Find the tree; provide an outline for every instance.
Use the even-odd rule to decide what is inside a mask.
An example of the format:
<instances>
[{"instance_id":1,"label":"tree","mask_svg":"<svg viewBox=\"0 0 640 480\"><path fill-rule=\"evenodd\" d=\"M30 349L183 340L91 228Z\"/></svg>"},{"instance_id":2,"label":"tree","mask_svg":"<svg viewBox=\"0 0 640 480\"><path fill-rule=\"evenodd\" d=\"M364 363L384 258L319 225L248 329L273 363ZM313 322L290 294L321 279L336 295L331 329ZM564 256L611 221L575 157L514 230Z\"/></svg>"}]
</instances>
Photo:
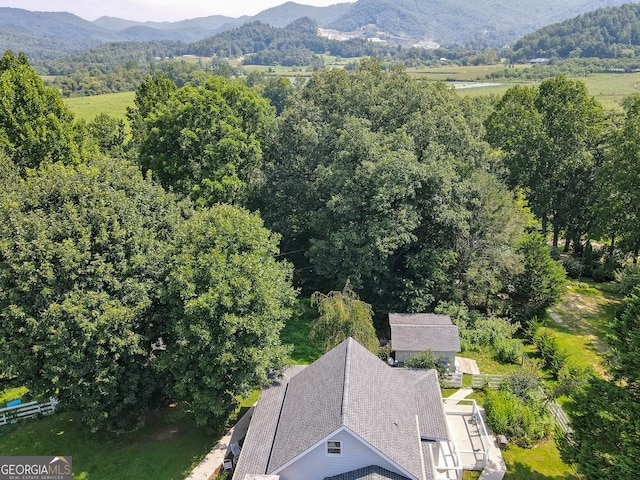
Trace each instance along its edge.
<instances>
[{"instance_id":1,"label":"tree","mask_svg":"<svg viewBox=\"0 0 640 480\"><path fill-rule=\"evenodd\" d=\"M640 326L640 289L636 289L635 293L627 297L614 322L611 340L613 351L611 370L612 378L606 379L592 376L586 386L578 390L573 396L567 408L573 432L568 438L562 437L559 442L561 454L564 461L575 465L579 473L588 478L603 479L633 478L637 471L637 466L640 462L640 427L638 423L640 416Z\"/></svg>"},{"instance_id":2,"label":"tree","mask_svg":"<svg viewBox=\"0 0 640 480\"><path fill-rule=\"evenodd\" d=\"M524 270L514 277L512 291L510 295L513 308L517 317L523 317L527 319L555 303L564 294L566 283L566 275L563 266L551 257L550 251L543 237L537 233L533 233L524 237L516 251L524 257Z\"/></svg>"},{"instance_id":3,"label":"tree","mask_svg":"<svg viewBox=\"0 0 640 480\"><path fill-rule=\"evenodd\" d=\"M152 76L146 76L142 81L136 91L134 102L134 107L127 107L127 117L131 127L133 144L139 147L147 133L144 121L159 104L167 102L177 89L176 84L164 74L159 74Z\"/></svg>"},{"instance_id":4,"label":"tree","mask_svg":"<svg viewBox=\"0 0 640 480\"><path fill-rule=\"evenodd\" d=\"M247 396L254 387L268 384L268 375L284 366L288 357L286 348L281 345L279 334L289 316L295 293L290 282L292 270L289 264L277 261L279 236L265 229L258 215L230 205L217 205L201 210L182 224L177 232L167 285L168 322L162 337L167 349L159 354L159 366L176 399L187 402L198 423L218 427L224 423L237 404L239 396Z\"/></svg>"},{"instance_id":5,"label":"tree","mask_svg":"<svg viewBox=\"0 0 640 480\"><path fill-rule=\"evenodd\" d=\"M262 145L274 124L274 112L268 101L242 84L218 77L211 77L202 87L186 86L178 90L165 101L157 103L151 113L144 118L139 162L144 172L150 169L163 186L193 200L200 205L212 205L218 202L237 203L243 204L247 202L262 166Z\"/></svg>"},{"instance_id":6,"label":"tree","mask_svg":"<svg viewBox=\"0 0 640 480\"><path fill-rule=\"evenodd\" d=\"M613 135L611 153L607 158L599 176L599 183L602 187L599 205L601 232L611 238L617 239L617 244L624 252L632 254L634 263L637 263L640 247L640 164L638 160L640 156L640 97L630 98L623 127Z\"/></svg>"},{"instance_id":7,"label":"tree","mask_svg":"<svg viewBox=\"0 0 640 480\"><path fill-rule=\"evenodd\" d=\"M59 161L70 164L79 161L79 148L74 139L72 114L63 102L58 92L45 86L37 72L31 68L23 52L16 57L11 51L6 51L0 61L0 151L11 158L16 165L23 171L27 168L34 168L43 163L52 163Z\"/></svg>"},{"instance_id":8,"label":"tree","mask_svg":"<svg viewBox=\"0 0 640 480\"><path fill-rule=\"evenodd\" d=\"M364 301L381 311L429 311L440 301L468 294L475 304L492 308L495 297L507 287L508 272L513 272L521 261L512 249L525 225L526 211L523 200L512 194L491 172L492 162L489 145L481 140L484 134L479 109L442 84L426 85L413 80L401 66L384 71L375 60L366 60L352 72L332 69L315 73L301 90L292 95L280 117L276 134L269 143L259 206L269 227L283 234L283 250L293 253L300 282L311 291L326 291L349 280Z\"/></svg>"},{"instance_id":9,"label":"tree","mask_svg":"<svg viewBox=\"0 0 640 480\"><path fill-rule=\"evenodd\" d=\"M123 156L125 149L125 143L126 133L125 124L123 120L111 117L104 113L100 113L92 120L87 125L87 130L90 136L96 143L100 152L106 155L117 156Z\"/></svg>"},{"instance_id":10,"label":"tree","mask_svg":"<svg viewBox=\"0 0 640 480\"><path fill-rule=\"evenodd\" d=\"M162 316L161 291L166 268L166 253L175 228L181 217L174 198L147 179L142 178L137 167L122 160L98 158L76 166L44 165L9 190L0 193L0 337L12 340L1 344L3 359L17 367L18 378L34 395L44 398L56 396L65 407L80 412L83 422L92 430L121 427L145 412L159 400L161 385L151 367L151 345L160 333L159 320Z\"/></svg>"},{"instance_id":11,"label":"tree","mask_svg":"<svg viewBox=\"0 0 640 480\"><path fill-rule=\"evenodd\" d=\"M351 288L348 281L342 291L332 291L325 295L319 292L313 294L311 299L312 305L318 306L319 318L313 322L310 334L310 339L322 347L326 353L349 337L351 337L377 356L379 343L373 324L373 312L370 305L360 300L358 296Z\"/></svg>"},{"instance_id":12,"label":"tree","mask_svg":"<svg viewBox=\"0 0 640 480\"><path fill-rule=\"evenodd\" d=\"M271 104L276 110L276 114L280 115L284 109L287 101L293 92L293 88L290 81L287 77L269 77L266 81L262 90L262 95L270 100Z\"/></svg>"},{"instance_id":13,"label":"tree","mask_svg":"<svg viewBox=\"0 0 640 480\"><path fill-rule=\"evenodd\" d=\"M591 206L595 204L596 189L595 184L596 174L600 161L599 147L603 140L604 114L601 105L589 93L584 83L559 76L542 82L537 88L518 86L510 88L497 104L494 111L486 121L487 139L494 146L502 149L509 184L513 187L518 186L526 191L532 210L542 221L544 234L549 220L553 226L553 245L557 246L560 233L566 231L569 240L577 245L583 235L593 227L594 218Z\"/></svg>"}]
</instances>

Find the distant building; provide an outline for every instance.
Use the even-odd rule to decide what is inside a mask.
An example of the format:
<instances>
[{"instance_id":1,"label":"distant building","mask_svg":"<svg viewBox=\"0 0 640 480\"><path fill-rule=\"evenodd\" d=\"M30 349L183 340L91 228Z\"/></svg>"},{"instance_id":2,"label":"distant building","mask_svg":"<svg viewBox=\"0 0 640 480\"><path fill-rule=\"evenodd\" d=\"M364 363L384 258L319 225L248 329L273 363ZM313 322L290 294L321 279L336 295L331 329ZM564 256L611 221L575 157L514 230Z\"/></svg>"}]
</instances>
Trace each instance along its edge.
<instances>
[{"instance_id":1,"label":"distant building","mask_svg":"<svg viewBox=\"0 0 640 480\"><path fill-rule=\"evenodd\" d=\"M547 64L551 61L550 60L549 58L539 57L537 58L535 58L528 60L528 63L533 65L536 64Z\"/></svg>"}]
</instances>

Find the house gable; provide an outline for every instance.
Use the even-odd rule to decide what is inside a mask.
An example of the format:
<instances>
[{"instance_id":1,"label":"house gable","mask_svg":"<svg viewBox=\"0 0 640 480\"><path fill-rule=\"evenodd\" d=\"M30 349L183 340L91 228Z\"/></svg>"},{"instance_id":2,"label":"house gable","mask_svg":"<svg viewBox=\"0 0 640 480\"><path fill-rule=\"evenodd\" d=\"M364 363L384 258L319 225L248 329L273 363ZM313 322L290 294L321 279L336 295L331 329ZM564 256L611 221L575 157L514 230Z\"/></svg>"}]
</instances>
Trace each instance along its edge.
<instances>
[{"instance_id":1,"label":"house gable","mask_svg":"<svg viewBox=\"0 0 640 480\"><path fill-rule=\"evenodd\" d=\"M369 445L346 427L342 427L335 432L328 436L287 464L272 473L280 475L281 480L321 480L325 477L339 475L345 472L355 471L373 465L378 466L403 478L411 480L417 480L415 476L406 471ZM331 445L340 444L340 455L330 455L327 451L327 443L331 441Z\"/></svg>"}]
</instances>

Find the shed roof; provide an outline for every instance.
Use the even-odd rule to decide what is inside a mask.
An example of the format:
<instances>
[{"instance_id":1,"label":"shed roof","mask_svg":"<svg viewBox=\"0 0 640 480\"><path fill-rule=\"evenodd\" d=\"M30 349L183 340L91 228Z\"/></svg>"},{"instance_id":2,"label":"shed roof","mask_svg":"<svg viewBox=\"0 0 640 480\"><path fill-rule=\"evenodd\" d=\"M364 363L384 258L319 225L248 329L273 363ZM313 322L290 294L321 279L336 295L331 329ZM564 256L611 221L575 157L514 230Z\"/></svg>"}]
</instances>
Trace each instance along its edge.
<instances>
[{"instance_id":1,"label":"shed roof","mask_svg":"<svg viewBox=\"0 0 640 480\"><path fill-rule=\"evenodd\" d=\"M421 313L389 313L389 321L390 325L453 325L450 316L445 314Z\"/></svg>"},{"instance_id":2,"label":"shed roof","mask_svg":"<svg viewBox=\"0 0 640 480\"><path fill-rule=\"evenodd\" d=\"M397 313L389 313L389 320L391 331L391 342L393 349L397 351L418 352L428 350L436 352L461 352L459 331L457 326L453 325L449 315L445 315L421 313L417 314Z\"/></svg>"}]
</instances>

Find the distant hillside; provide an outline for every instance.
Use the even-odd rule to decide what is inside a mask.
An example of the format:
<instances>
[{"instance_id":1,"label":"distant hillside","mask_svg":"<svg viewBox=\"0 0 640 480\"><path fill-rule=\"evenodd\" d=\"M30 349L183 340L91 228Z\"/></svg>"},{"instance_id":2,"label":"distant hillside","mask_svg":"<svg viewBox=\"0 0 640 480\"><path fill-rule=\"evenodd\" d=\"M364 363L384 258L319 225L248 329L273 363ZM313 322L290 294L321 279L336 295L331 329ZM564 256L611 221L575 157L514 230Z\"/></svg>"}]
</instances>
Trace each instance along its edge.
<instances>
[{"instance_id":1,"label":"distant hillside","mask_svg":"<svg viewBox=\"0 0 640 480\"><path fill-rule=\"evenodd\" d=\"M0 44L4 50L24 51L31 58L51 58L65 54L83 51L105 42L119 40L112 32L69 13L54 13L32 12L25 10L13 8L0 8Z\"/></svg>"},{"instance_id":2,"label":"distant hillside","mask_svg":"<svg viewBox=\"0 0 640 480\"><path fill-rule=\"evenodd\" d=\"M525 0L359 0L348 13L330 25L330 28L342 31L360 31L383 38L387 36L402 37L416 41L430 41L442 44L463 44L473 46L502 46L512 43L520 37L544 26L600 7L624 4L626 0L538 0L534 2Z\"/></svg>"},{"instance_id":3,"label":"distant hillside","mask_svg":"<svg viewBox=\"0 0 640 480\"><path fill-rule=\"evenodd\" d=\"M135 22L112 17L101 17L92 23L69 13L33 12L15 8L0 8L0 49L5 50L24 51L30 59L43 59L54 58L85 51L93 47L109 42L132 41L136 42L170 40L190 43L204 39L254 21L259 21L278 27L283 27L302 17L309 17L324 27L342 16L352 7L351 3L338 4L328 7L313 7L290 2L283 5L266 10L252 17L246 16L235 18L218 15L175 22Z\"/></svg>"},{"instance_id":4,"label":"distant hillside","mask_svg":"<svg viewBox=\"0 0 640 480\"><path fill-rule=\"evenodd\" d=\"M640 54L640 4L635 3L616 7L602 8L553 25L548 26L524 37L513 45L512 59L521 60L542 57L555 58L586 57L613 58L636 56Z\"/></svg>"},{"instance_id":5,"label":"distant hillside","mask_svg":"<svg viewBox=\"0 0 640 480\"><path fill-rule=\"evenodd\" d=\"M626 0L539 0L535 2L519 0L360 0L355 3L344 3L326 7L311 7L292 2L266 10L252 17L231 18L219 15L175 22L134 22L106 16L91 23L69 13L42 13L13 8L0 8L0 48L24 52L32 59L50 59L84 51L106 42L137 41L173 41L189 43L196 42L256 21L276 27L283 27L303 17L308 17L319 25L344 32L358 32L361 38L375 37L412 45L426 40L437 44L475 47L508 45L525 35L551 23L561 21L600 7L622 5Z\"/></svg>"}]
</instances>

